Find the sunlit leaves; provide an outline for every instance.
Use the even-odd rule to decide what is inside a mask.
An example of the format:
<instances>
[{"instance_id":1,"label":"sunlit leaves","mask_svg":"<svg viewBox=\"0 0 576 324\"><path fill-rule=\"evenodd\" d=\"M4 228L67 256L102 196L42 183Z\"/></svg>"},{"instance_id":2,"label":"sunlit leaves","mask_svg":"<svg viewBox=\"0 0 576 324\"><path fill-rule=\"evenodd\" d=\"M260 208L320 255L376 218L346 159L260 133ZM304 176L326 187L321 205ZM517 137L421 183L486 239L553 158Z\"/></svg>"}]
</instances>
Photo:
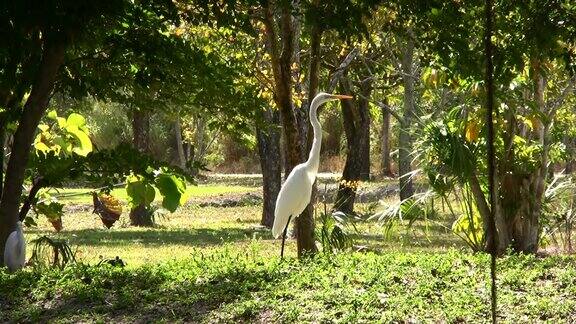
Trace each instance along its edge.
<instances>
[{"instance_id":1,"label":"sunlit leaves","mask_svg":"<svg viewBox=\"0 0 576 324\"><path fill-rule=\"evenodd\" d=\"M452 228L453 232L458 235L465 240L468 245L472 247L476 251L481 250L484 242L484 238L483 223L479 213L474 204L470 204L471 210L464 209L466 212L459 216L457 220L453 223Z\"/></svg>"},{"instance_id":2,"label":"sunlit leaves","mask_svg":"<svg viewBox=\"0 0 576 324\"><path fill-rule=\"evenodd\" d=\"M67 155L76 154L82 156L88 155L93 149L84 117L76 113L70 114L67 119L58 116L56 111L52 111L47 114L48 119L54 121L49 124L40 124L38 127L40 131L34 142L35 149L45 154L49 152L54 152L58 155L60 154Z\"/></svg>"},{"instance_id":3,"label":"sunlit leaves","mask_svg":"<svg viewBox=\"0 0 576 324\"><path fill-rule=\"evenodd\" d=\"M185 203L187 199L186 192L186 180L165 168L161 168L157 170L150 169L146 172L146 176L133 174L129 175L126 180L126 191L129 198L129 203L132 209L142 205L149 207L156 198L156 188L162 197L162 207L172 212Z\"/></svg>"},{"instance_id":4,"label":"sunlit leaves","mask_svg":"<svg viewBox=\"0 0 576 324\"><path fill-rule=\"evenodd\" d=\"M467 123L465 136L467 141L470 142L474 142L479 139L478 138L480 131L480 125L477 120L472 120Z\"/></svg>"},{"instance_id":5,"label":"sunlit leaves","mask_svg":"<svg viewBox=\"0 0 576 324\"><path fill-rule=\"evenodd\" d=\"M154 201L156 193L154 188L144 177L136 175L129 175L126 180L126 191L129 199L129 203L132 208L134 208L140 205L144 205L148 206Z\"/></svg>"},{"instance_id":6,"label":"sunlit leaves","mask_svg":"<svg viewBox=\"0 0 576 324\"><path fill-rule=\"evenodd\" d=\"M64 213L63 210L64 205L56 200L41 201L34 205L34 210L37 215L44 215L53 226L55 230L59 232L62 228L62 217ZM35 223L35 220L29 220L29 222Z\"/></svg>"}]
</instances>

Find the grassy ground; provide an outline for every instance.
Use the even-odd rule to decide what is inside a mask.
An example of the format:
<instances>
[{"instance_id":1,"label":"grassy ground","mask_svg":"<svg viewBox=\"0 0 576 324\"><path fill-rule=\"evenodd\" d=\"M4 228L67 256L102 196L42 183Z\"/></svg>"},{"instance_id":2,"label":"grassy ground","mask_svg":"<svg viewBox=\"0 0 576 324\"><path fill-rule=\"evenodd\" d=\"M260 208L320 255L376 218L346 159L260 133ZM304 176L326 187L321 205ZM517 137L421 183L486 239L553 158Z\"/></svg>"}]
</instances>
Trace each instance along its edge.
<instances>
[{"instance_id":1,"label":"grassy ground","mask_svg":"<svg viewBox=\"0 0 576 324\"><path fill-rule=\"evenodd\" d=\"M89 207L80 205L63 217L64 230L57 235L43 219L37 228L26 230L27 241L45 234L68 240L82 263L62 270L40 270L29 268L13 275L0 271L0 321L111 322L310 322L487 322L489 313L488 259L482 254L472 255L448 229L449 219L429 224L418 223L410 230L400 227L389 233L375 221L359 224L354 245L364 247L362 252L348 252L332 256L321 255L313 260L297 261L295 257L295 241L288 240L286 261L279 261L280 242L271 238L269 231L259 226L260 206L221 208L205 207L189 204L175 213L159 217L153 229L129 227L126 214L110 229L105 229ZM499 261L500 319L505 322L567 322L576 317L576 260L571 257L536 258L531 256L512 256ZM220 183L190 188L191 201L217 199L225 195L260 190L246 182ZM99 260L117 257L128 263L125 268L97 264ZM361 205L358 210L368 212L371 206ZM89 202L77 199L76 204Z\"/></svg>"},{"instance_id":2,"label":"grassy ground","mask_svg":"<svg viewBox=\"0 0 576 324\"><path fill-rule=\"evenodd\" d=\"M215 185L200 184L196 186L189 185L186 192L188 197L200 198L239 193L258 192L259 188L254 186L217 184ZM51 191L51 193L64 203L79 204L92 204L92 197L89 193L93 190L89 188L66 188L55 191ZM127 197L125 188L122 187L113 189L111 193L114 196L125 201ZM155 199L157 201L161 201L161 195L157 192Z\"/></svg>"}]
</instances>

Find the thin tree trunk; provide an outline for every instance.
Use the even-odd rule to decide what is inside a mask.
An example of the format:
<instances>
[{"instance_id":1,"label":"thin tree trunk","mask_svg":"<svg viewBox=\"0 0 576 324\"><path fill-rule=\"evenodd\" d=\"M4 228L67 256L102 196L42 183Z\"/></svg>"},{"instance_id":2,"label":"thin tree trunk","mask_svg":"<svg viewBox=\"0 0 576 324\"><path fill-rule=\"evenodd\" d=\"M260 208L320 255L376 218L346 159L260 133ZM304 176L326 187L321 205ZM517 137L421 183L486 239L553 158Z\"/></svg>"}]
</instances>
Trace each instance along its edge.
<instances>
[{"instance_id":1,"label":"thin tree trunk","mask_svg":"<svg viewBox=\"0 0 576 324\"><path fill-rule=\"evenodd\" d=\"M279 119L278 112L269 108L263 112L264 119L270 127L266 129L257 128L257 138L263 182L263 207L261 225L272 228L274 220L275 203L281 187L280 134L279 129Z\"/></svg>"},{"instance_id":2,"label":"thin tree trunk","mask_svg":"<svg viewBox=\"0 0 576 324\"><path fill-rule=\"evenodd\" d=\"M207 148L205 141L205 127L206 123L204 118L197 117L194 138L194 145L195 149L194 156L197 161L203 161Z\"/></svg>"},{"instance_id":3,"label":"thin tree trunk","mask_svg":"<svg viewBox=\"0 0 576 324\"><path fill-rule=\"evenodd\" d=\"M360 172L359 176L360 180L365 181L371 180L370 179L370 127L371 123L369 101L365 99L361 98L358 100L359 114L360 120L358 132L359 138L359 154ZM370 81L362 82L360 91L365 98L370 98L372 90L372 82Z\"/></svg>"},{"instance_id":4,"label":"thin tree trunk","mask_svg":"<svg viewBox=\"0 0 576 324\"><path fill-rule=\"evenodd\" d=\"M3 120L0 125L0 200L1 200L3 188L4 180L4 167L5 157L6 129L6 124Z\"/></svg>"},{"instance_id":5,"label":"thin tree trunk","mask_svg":"<svg viewBox=\"0 0 576 324\"><path fill-rule=\"evenodd\" d=\"M58 71L63 63L66 47L65 43L45 43L44 49L36 80L24 107L18 126L15 133L7 169L0 208L0 256L0 264L3 263L4 246L9 233L15 229L19 214L20 201L26 168L36 128L45 112L54 86Z\"/></svg>"},{"instance_id":6,"label":"thin tree trunk","mask_svg":"<svg viewBox=\"0 0 576 324\"><path fill-rule=\"evenodd\" d=\"M564 171L565 174L569 174L573 173L576 169L576 142L574 138L568 137L564 141L566 146L569 153L569 157L566 161L566 163Z\"/></svg>"},{"instance_id":7,"label":"thin tree trunk","mask_svg":"<svg viewBox=\"0 0 576 324\"><path fill-rule=\"evenodd\" d=\"M391 115L387 109L382 108L382 121L380 138L381 142L381 172L383 176L392 177L393 175L391 164L390 149L390 133ZM386 97L384 100L384 104L388 104Z\"/></svg>"},{"instance_id":8,"label":"thin tree trunk","mask_svg":"<svg viewBox=\"0 0 576 324\"><path fill-rule=\"evenodd\" d=\"M178 116L177 115L174 125L175 144L177 153L177 158L178 166L183 169L186 169L186 158L184 152L184 147L183 143L181 126L180 117Z\"/></svg>"},{"instance_id":9,"label":"thin tree trunk","mask_svg":"<svg viewBox=\"0 0 576 324\"><path fill-rule=\"evenodd\" d=\"M400 193L400 199L404 200L413 196L414 192L413 183L410 175L412 171L411 165L413 145L411 135L411 129L415 111L414 86L415 78L413 68L414 40L408 36L402 59L402 66L404 90L404 106L403 117L399 129L399 161L398 165Z\"/></svg>"},{"instance_id":10,"label":"thin tree trunk","mask_svg":"<svg viewBox=\"0 0 576 324\"><path fill-rule=\"evenodd\" d=\"M496 163L495 138L495 133L493 119L496 112L497 116L498 109L494 101L495 97L494 92L494 73L492 41L492 25L493 15L492 0L486 0L485 5L485 33L484 37L485 47L486 70L485 77L486 97L487 153L488 188L489 200L491 208L490 211L489 226L484 227L488 229L486 233L489 238L488 244L491 255L490 269L491 283L491 318L493 324L497 324L497 287L496 280L497 264L496 262L498 239L496 231L496 215L499 203L498 198L498 186L497 182L498 178L498 169Z\"/></svg>"}]
</instances>

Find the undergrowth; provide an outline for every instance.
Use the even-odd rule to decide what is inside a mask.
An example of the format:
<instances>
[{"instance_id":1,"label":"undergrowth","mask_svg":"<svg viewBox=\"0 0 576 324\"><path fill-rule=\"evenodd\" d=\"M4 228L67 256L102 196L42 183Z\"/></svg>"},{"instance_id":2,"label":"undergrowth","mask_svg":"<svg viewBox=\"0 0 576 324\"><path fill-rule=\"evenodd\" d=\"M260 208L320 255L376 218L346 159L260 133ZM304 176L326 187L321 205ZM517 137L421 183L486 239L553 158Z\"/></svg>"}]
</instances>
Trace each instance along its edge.
<instances>
[{"instance_id":1,"label":"undergrowth","mask_svg":"<svg viewBox=\"0 0 576 324\"><path fill-rule=\"evenodd\" d=\"M243 322L387 322L395 321L438 322L488 322L489 316L488 255L472 254L452 249L445 253L399 252L381 253L345 253L299 261L289 258L282 261L262 254L260 242L255 241L243 249L228 244L216 250L206 251L201 248L194 249L189 258L131 268L115 267L108 264L94 265L79 264L65 267L62 271L54 269L39 271L29 269L13 274L0 271L0 321L111 322L125 321ZM564 322L576 317L576 263L573 257L553 257L541 258L519 255L499 259L499 318L507 322Z\"/></svg>"}]
</instances>

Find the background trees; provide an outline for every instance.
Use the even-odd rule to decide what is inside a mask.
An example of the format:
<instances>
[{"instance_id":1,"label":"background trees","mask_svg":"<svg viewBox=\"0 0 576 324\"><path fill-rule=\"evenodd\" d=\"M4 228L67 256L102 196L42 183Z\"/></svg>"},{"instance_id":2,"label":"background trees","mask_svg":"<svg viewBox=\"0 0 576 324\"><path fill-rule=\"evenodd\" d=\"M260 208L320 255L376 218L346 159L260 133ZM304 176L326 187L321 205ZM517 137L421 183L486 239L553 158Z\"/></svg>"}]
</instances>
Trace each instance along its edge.
<instances>
[{"instance_id":1,"label":"background trees","mask_svg":"<svg viewBox=\"0 0 576 324\"><path fill-rule=\"evenodd\" d=\"M193 176L200 168L227 169L261 170L264 178L262 224L270 225L282 171L286 172L306 158L310 137L307 116L308 104L318 90L355 94L355 100L341 103L340 112L321 113L327 133L324 156L334 155L330 169L343 173L333 208L352 214L359 181L369 181L377 175L397 175L399 196L408 205L418 200L422 191L430 187L450 202L455 195L470 194L470 213L454 212L481 221L485 235L499 235L500 251L510 246L519 251L535 252L541 237L547 190L552 188L554 171L571 170L573 135L562 130L573 127L575 10L569 1L545 1L539 4L496 3L495 52L497 100L501 113L497 118L498 188L498 233L489 233L486 227L488 209L486 167L484 163L486 125L478 121L483 114L481 2L345 1L339 3L229 0L216 5L209 1L94 4L53 0L29 10L30 2L2 6L2 34L7 44L0 53L2 63L0 133L4 163L0 173L2 192L0 217L2 240L21 213L21 201L31 194L37 175L26 171L37 128L51 102L60 117L76 113L87 116L86 127L97 152L128 142L139 151ZM301 255L315 251L312 206L297 220L296 231ZM56 8L58 13L47 16L41 13ZM234 160L241 155L243 163Z\"/></svg>"}]
</instances>

